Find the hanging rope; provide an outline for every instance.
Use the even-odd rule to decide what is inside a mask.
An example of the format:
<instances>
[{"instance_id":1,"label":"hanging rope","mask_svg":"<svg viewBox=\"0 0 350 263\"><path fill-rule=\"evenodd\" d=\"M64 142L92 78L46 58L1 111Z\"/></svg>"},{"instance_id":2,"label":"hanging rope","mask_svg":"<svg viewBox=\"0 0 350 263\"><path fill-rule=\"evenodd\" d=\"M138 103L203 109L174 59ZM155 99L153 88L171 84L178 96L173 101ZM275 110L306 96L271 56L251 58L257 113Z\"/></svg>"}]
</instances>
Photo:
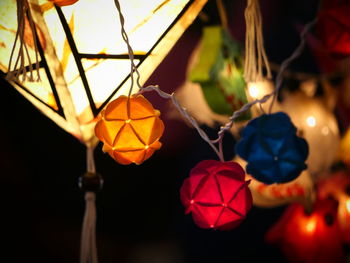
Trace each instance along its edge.
<instances>
[{"instance_id":1,"label":"hanging rope","mask_svg":"<svg viewBox=\"0 0 350 263\"><path fill-rule=\"evenodd\" d=\"M246 83L260 81L264 79L263 73L263 69L265 66L267 74L267 79L272 77L266 53L265 53L263 36L262 31L262 20L259 3L259 0L249 0L245 11L246 27L245 54L244 76Z\"/></svg>"},{"instance_id":2,"label":"hanging rope","mask_svg":"<svg viewBox=\"0 0 350 263\"><path fill-rule=\"evenodd\" d=\"M93 153L94 149L94 147L87 147L87 157L86 155L87 161L87 172L94 173L96 172L95 164L94 159Z\"/></svg>"},{"instance_id":3,"label":"hanging rope","mask_svg":"<svg viewBox=\"0 0 350 263\"><path fill-rule=\"evenodd\" d=\"M219 15L222 27L226 30L228 30L228 21L224 5L223 4L222 0L217 0L216 2Z\"/></svg>"},{"instance_id":4,"label":"hanging rope","mask_svg":"<svg viewBox=\"0 0 350 263\"><path fill-rule=\"evenodd\" d=\"M29 5L27 0L17 0L17 30L9 61L8 68L8 72L6 76L6 80L12 80L19 81L19 76L22 75L22 80L23 82L27 80L31 81L35 81L33 72L36 70L37 74L37 78L36 81L40 81L39 65L38 50L37 39L37 35L35 25L29 9ZM35 68L34 68L29 54L28 45L24 39L26 28L26 20L31 31L33 39L33 47L35 55ZM15 50L19 49L18 50L17 58L15 60ZM29 77L27 76L27 72L30 72ZM27 71L26 63L28 63L28 69ZM12 68L13 61L15 61L13 66ZM20 46L17 48L17 44Z\"/></svg>"},{"instance_id":5,"label":"hanging rope","mask_svg":"<svg viewBox=\"0 0 350 263\"><path fill-rule=\"evenodd\" d=\"M140 74L134 62L134 55L133 50L130 44L128 36L125 30L124 23L125 25L125 20L121 10L120 4L118 0L115 0L115 4L118 11L120 21L121 29L121 34L125 43L126 43L128 51L128 55L130 60L131 66L131 71L130 75L131 81L131 88L130 86L128 97L130 97L131 96L134 83L134 78L133 73L136 72L137 76L136 83L139 89L141 89L142 88L140 84Z\"/></svg>"},{"instance_id":6,"label":"hanging rope","mask_svg":"<svg viewBox=\"0 0 350 263\"><path fill-rule=\"evenodd\" d=\"M80 263L97 263L98 261L96 241L96 208L95 204L96 192L101 188L102 181L98 174L96 174L95 164L93 155L94 147L88 147L87 150L86 161L87 159L87 173L82 177L80 182L80 186L85 192L85 201L86 205L85 209L85 213L83 221L81 240L81 246Z\"/></svg>"}]
</instances>

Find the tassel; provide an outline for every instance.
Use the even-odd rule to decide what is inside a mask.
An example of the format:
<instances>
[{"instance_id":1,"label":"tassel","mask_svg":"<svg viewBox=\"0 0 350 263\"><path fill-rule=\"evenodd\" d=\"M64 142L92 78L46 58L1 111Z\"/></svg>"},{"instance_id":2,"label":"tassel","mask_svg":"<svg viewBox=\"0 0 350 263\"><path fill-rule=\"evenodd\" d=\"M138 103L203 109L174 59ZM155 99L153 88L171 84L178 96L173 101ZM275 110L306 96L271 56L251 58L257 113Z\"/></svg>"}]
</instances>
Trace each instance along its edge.
<instances>
[{"instance_id":1,"label":"tassel","mask_svg":"<svg viewBox=\"0 0 350 263\"><path fill-rule=\"evenodd\" d=\"M6 79L10 81L12 80L19 81L19 76L22 75L22 82L26 81L27 77L30 82L31 81L34 81L34 69L37 73L37 77L36 81L40 81L39 64L37 39L37 35L34 22L32 17L30 13L29 5L27 0L17 0L17 30L9 61L8 71ZM28 48L28 44L26 43L24 38L26 29L26 23L28 24L30 29L32 33L34 47L33 47L35 54L35 69L33 66L29 53ZM14 54L17 47L17 42L19 41L18 53L16 59L14 59L15 54ZM30 74L28 78L27 71L26 62L29 63L28 68ZM13 61L15 60L13 68L12 65Z\"/></svg>"},{"instance_id":2,"label":"tassel","mask_svg":"<svg viewBox=\"0 0 350 263\"><path fill-rule=\"evenodd\" d=\"M85 193L85 197L86 205L82 231L81 242L81 248L80 263L97 263L98 261L97 255L96 238L96 216L95 197L95 193L89 191Z\"/></svg>"},{"instance_id":3,"label":"tassel","mask_svg":"<svg viewBox=\"0 0 350 263\"><path fill-rule=\"evenodd\" d=\"M266 54L264 48L262 29L262 19L259 4L259 0L249 0L245 12L246 26L245 55L244 76L246 83L253 82L261 81L264 79L263 72L263 67L265 67L267 74L267 78L271 78L271 72Z\"/></svg>"},{"instance_id":4,"label":"tassel","mask_svg":"<svg viewBox=\"0 0 350 263\"><path fill-rule=\"evenodd\" d=\"M102 188L103 181L101 176L95 171L95 166L93 156L93 148L89 147L87 150L87 172L84 176L80 177L79 187L85 192L85 200L86 204L82 230L81 240L80 263L97 263L98 261L96 241L96 208L95 204L96 192Z\"/></svg>"}]
</instances>

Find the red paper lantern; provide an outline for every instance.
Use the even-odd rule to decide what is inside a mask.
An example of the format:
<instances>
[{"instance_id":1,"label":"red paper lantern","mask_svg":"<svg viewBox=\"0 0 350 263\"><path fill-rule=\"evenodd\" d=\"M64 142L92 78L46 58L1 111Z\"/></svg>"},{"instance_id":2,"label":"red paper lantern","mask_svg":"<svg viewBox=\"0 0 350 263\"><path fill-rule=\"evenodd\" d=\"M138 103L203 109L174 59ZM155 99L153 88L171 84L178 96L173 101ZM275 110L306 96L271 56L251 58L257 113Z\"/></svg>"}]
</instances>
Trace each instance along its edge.
<instances>
[{"instance_id":1,"label":"red paper lantern","mask_svg":"<svg viewBox=\"0 0 350 263\"><path fill-rule=\"evenodd\" d=\"M318 183L318 192L319 198L323 199L331 196L337 200L339 204L338 207L337 218L339 225L340 230L340 234L344 242L350 243L350 174L345 171L338 171L338 172L327 178L323 180Z\"/></svg>"},{"instance_id":2,"label":"red paper lantern","mask_svg":"<svg viewBox=\"0 0 350 263\"><path fill-rule=\"evenodd\" d=\"M278 245L291 263L331 263L329 262L339 263L346 262L339 233L338 223L336 219L337 207L337 202L332 199L326 199L324 200L316 200L313 212L309 214L305 212L304 207L297 203L293 204L288 207L283 215L279 220L268 232L266 236L267 242L274 243Z\"/></svg>"},{"instance_id":3,"label":"red paper lantern","mask_svg":"<svg viewBox=\"0 0 350 263\"><path fill-rule=\"evenodd\" d=\"M186 209L186 213L192 212L194 222L201 228L212 228L222 230L228 230L232 229L240 224L246 216L252 205L252 196L248 187L249 181L245 181L245 172L239 164L234 162L221 162L213 160L204 160L197 164L190 172L190 177L185 180L180 190L181 200Z\"/></svg>"},{"instance_id":4,"label":"red paper lantern","mask_svg":"<svg viewBox=\"0 0 350 263\"><path fill-rule=\"evenodd\" d=\"M337 58L341 58L346 57L350 55L350 4L348 0L324 0L322 8L318 15L318 23L317 27L319 36L329 54Z\"/></svg>"},{"instance_id":5,"label":"red paper lantern","mask_svg":"<svg viewBox=\"0 0 350 263\"><path fill-rule=\"evenodd\" d=\"M161 147L161 143L157 140L162 136L164 129L164 125L161 119L159 118L160 112L154 109L151 103L141 95L129 97L121 96L107 105L105 110L101 111L101 118L97 123L95 127L95 135L104 143L102 151L106 152L120 164L128 164L132 163L139 164L146 160L157 150Z\"/></svg>"}]
</instances>

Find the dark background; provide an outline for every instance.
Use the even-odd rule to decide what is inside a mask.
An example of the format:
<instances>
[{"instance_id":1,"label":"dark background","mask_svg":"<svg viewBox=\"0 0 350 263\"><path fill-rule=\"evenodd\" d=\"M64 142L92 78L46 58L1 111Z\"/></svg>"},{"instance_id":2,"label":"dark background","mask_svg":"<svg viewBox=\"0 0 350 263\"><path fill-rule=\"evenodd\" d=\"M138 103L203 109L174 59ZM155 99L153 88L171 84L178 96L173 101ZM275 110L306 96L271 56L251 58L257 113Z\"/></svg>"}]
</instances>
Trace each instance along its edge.
<instances>
[{"instance_id":1,"label":"dark background","mask_svg":"<svg viewBox=\"0 0 350 263\"><path fill-rule=\"evenodd\" d=\"M201 229L195 226L190 215L185 215L179 196L179 190L190 169L203 159L217 158L207 144L200 138L195 130L187 126L181 121L168 118L169 104L154 94L146 94L156 107L161 110L166 127L162 142L164 146L142 165L121 166L102 152L100 143L95 152L97 170L104 177L104 186L97 196L97 242L100 263L116 262L127 263L237 262L285 262L284 257L276 247L264 243L264 234L279 217L285 208L264 209L253 207L244 222L234 230L226 232ZM1 142L0 152L1 186L1 237L4 262L79 262L80 236L85 204L83 194L78 185L78 179L86 170L85 147L75 138L58 127L5 82L1 79L1 98L0 109L2 114L0 134ZM266 50L271 61L279 63L293 51L299 40L296 24L303 25L314 18L318 1L299 1L262 0ZM148 84L158 84L165 91L174 91L184 80L187 61L200 36L203 25L219 23L215 1L210 0L204 10L210 20L205 22L197 18L149 80ZM246 1L230 1L225 2L229 18L231 33L239 42L244 40L245 25L243 13ZM307 47L301 58L292 65L292 69L307 72L317 73L317 67ZM225 156L227 160L234 156L234 139L228 134L225 138ZM212 128L203 127L213 138L216 133Z\"/></svg>"}]
</instances>

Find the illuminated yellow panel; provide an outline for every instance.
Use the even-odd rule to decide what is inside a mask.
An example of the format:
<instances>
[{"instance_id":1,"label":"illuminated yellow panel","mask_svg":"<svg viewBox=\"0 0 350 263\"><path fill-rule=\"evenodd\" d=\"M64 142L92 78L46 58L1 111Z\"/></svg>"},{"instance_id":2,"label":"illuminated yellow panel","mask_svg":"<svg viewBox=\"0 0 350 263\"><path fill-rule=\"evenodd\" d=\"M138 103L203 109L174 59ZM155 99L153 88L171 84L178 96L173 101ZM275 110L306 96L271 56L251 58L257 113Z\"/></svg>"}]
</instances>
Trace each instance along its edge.
<instances>
[{"instance_id":1,"label":"illuminated yellow panel","mask_svg":"<svg viewBox=\"0 0 350 263\"><path fill-rule=\"evenodd\" d=\"M26 81L23 83L28 90L36 97L45 103L49 106L51 106L53 109L58 110L58 106L57 105L52 91L45 71L44 69L40 69L41 82L32 82ZM29 72L27 75L29 76Z\"/></svg>"},{"instance_id":2,"label":"illuminated yellow panel","mask_svg":"<svg viewBox=\"0 0 350 263\"><path fill-rule=\"evenodd\" d=\"M108 54L127 54L127 48L121 36L121 30L119 18L115 6L114 1L104 1L102 5L100 1L92 0L84 0L70 6L61 7L67 21L71 24L74 24L74 30L73 35L80 53L99 53L102 49ZM187 0L174 0L170 1L158 0L120 0L121 9L125 17L125 28L134 51L137 54L145 54L149 51L164 32L172 23L189 1Z\"/></svg>"},{"instance_id":3,"label":"illuminated yellow panel","mask_svg":"<svg viewBox=\"0 0 350 263\"><path fill-rule=\"evenodd\" d=\"M130 73L130 61L126 59L120 59L116 60L112 59L83 59L82 61L92 95L97 107L99 107L112 93L128 76ZM136 66L140 61L134 60Z\"/></svg>"}]
</instances>

